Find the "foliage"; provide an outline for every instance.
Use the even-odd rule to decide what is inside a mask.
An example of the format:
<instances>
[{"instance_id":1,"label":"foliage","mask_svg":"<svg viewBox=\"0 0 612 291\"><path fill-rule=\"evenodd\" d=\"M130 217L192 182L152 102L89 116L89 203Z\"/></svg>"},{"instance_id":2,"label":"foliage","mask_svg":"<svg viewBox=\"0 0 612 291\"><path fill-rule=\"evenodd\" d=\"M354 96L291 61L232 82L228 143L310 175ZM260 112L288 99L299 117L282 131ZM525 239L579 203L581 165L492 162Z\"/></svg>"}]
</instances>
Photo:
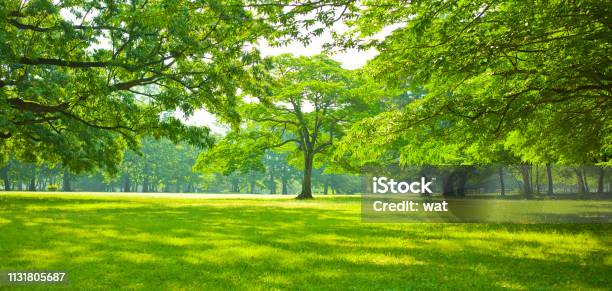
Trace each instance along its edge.
<instances>
[{"instance_id":1,"label":"foliage","mask_svg":"<svg viewBox=\"0 0 612 291\"><path fill-rule=\"evenodd\" d=\"M244 128L238 133L230 134L219 143L218 147L200 157L197 168L218 164L222 167L221 172L232 172L238 167L248 166L252 169L260 161L265 149L279 148L292 151L291 159L299 161L303 170L302 190L298 198L312 198L311 181L312 169L316 167L316 157L329 155L334 145L334 141L342 137L347 126L353 121L361 117L368 109L368 104L365 100L365 93L361 80L356 77L354 73L341 68L340 64L324 56L306 57L292 57L286 54L273 58L271 73L273 77L270 95L266 96L261 101L245 102L241 107L242 114L247 120Z\"/></svg>"},{"instance_id":2,"label":"foliage","mask_svg":"<svg viewBox=\"0 0 612 291\"><path fill-rule=\"evenodd\" d=\"M345 150L358 158L374 158L384 156L387 148L399 149L401 160L408 164L458 164L488 162L498 159L500 146L524 162L548 162L569 164L590 163L609 163L611 155L612 125L609 117L612 113L610 44L610 4L606 1L494 1L411 1L409 5L392 1L365 1L362 9L353 12L350 24L354 29L341 44L363 48L374 47L381 52L368 66L373 75L411 91L421 86L428 92L405 107L364 120L355 126L350 137L345 140ZM385 27L396 28L384 39L373 37Z\"/></svg>"},{"instance_id":3,"label":"foliage","mask_svg":"<svg viewBox=\"0 0 612 291\"><path fill-rule=\"evenodd\" d=\"M198 146L209 145L208 128L186 126L170 113L178 109L188 115L203 107L225 121L237 123L239 117L236 110L237 89L247 92L260 92L256 84L265 71L253 44L263 39L280 43L287 36L297 36L298 29L309 24L295 17L310 11L321 11L327 4L292 5L287 1L262 6L255 1L195 1L139 0L126 2L81 0L73 1L23 1L1 0L0 8L0 156L17 155L24 149L52 163L60 162L74 172L89 171L98 166L114 173L126 145L136 150L140 136L165 137L175 142L187 141ZM330 22L332 18L323 14L318 20Z\"/></svg>"}]
</instances>

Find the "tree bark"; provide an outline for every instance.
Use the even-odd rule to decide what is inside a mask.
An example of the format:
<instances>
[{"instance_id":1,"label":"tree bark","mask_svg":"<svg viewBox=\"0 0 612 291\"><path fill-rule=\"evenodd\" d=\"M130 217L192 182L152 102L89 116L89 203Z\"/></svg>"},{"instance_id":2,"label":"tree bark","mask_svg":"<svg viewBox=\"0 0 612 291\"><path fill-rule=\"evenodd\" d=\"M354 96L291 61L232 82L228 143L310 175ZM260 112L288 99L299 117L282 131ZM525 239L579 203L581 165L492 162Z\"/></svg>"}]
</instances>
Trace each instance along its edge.
<instances>
[{"instance_id":1,"label":"tree bark","mask_svg":"<svg viewBox=\"0 0 612 291\"><path fill-rule=\"evenodd\" d=\"M551 166L550 164L546 164L546 170L548 185L547 193L548 195L552 195L554 194L553 185L552 171Z\"/></svg>"},{"instance_id":2,"label":"tree bark","mask_svg":"<svg viewBox=\"0 0 612 291\"><path fill-rule=\"evenodd\" d=\"M532 198L533 196L530 180L530 176L529 173L531 166L529 165L520 165L520 170L523 182L523 193L526 198Z\"/></svg>"},{"instance_id":3,"label":"tree bark","mask_svg":"<svg viewBox=\"0 0 612 291\"><path fill-rule=\"evenodd\" d=\"M501 191L501 196L503 197L505 196L505 192L504 175L503 168L501 165L499 168L499 175Z\"/></svg>"},{"instance_id":4,"label":"tree bark","mask_svg":"<svg viewBox=\"0 0 612 291\"><path fill-rule=\"evenodd\" d=\"M312 193L311 184L312 173L313 161L313 155L312 151L306 150L304 154L304 167L303 172L302 189L300 194L295 198L300 199L313 199Z\"/></svg>"},{"instance_id":5,"label":"tree bark","mask_svg":"<svg viewBox=\"0 0 612 291\"><path fill-rule=\"evenodd\" d=\"M63 174L63 184L62 191L68 192L72 191L70 181L71 177L70 173L68 169L64 169Z\"/></svg>"}]
</instances>

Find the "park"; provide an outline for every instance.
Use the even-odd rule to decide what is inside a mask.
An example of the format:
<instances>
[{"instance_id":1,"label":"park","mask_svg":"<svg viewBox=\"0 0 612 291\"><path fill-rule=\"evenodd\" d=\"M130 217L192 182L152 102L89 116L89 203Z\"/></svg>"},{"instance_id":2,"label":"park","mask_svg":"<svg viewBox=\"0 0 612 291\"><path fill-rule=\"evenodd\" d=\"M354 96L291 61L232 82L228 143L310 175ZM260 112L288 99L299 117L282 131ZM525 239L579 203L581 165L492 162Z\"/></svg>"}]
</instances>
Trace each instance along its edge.
<instances>
[{"instance_id":1,"label":"park","mask_svg":"<svg viewBox=\"0 0 612 291\"><path fill-rule=\"evenodd\" d=\"M611 3L601 0L571 1L505 1L277 0L0 0L0 289L139 290L498 290L608 290L612 283L612 121Z\"/></svg>"},{"instance_id":2,"label":"park","mask_svg":"<svg viewBox=\"0 0 612 291\"><path fill-rule=\"evenodd\" d=\"M0 230L1 269L22 270L66 270L69 283L57 287L75 289L214 289L314 289L318 290L357 289L571 289L606 290L610 285L610 224L462 224L414 223L361 223L358 197L321 197L308 201L291 199L198 199L127 197L108 197L92 195L54 195L13 193L1 195Z\"/></svg>"}]
</instances>

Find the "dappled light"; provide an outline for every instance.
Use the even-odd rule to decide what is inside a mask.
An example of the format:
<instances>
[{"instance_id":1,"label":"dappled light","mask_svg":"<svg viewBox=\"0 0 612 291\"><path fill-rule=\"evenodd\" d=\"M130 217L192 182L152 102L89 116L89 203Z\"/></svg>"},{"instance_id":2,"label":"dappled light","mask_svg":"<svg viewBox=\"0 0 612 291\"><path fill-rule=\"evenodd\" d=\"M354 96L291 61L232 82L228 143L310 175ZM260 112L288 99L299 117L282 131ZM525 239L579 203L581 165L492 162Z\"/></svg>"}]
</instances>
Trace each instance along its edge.
<instances>
[{"instance_id":1,"label":"dappled light","mask_svg":"<svg viewBox=\"0 0 612 291\"><path fill-rule=\"evenodd\" d=\"M612 2L608 0L554 1L416 0L0 0L0 290L267 290L612 290Z\"/></svg>"},{"instance_id":2,"label":"dappled light","mask_svg":"<svg viewBox=\"0 0 612 291\"><path fill-rule=\"evenodd\" d=\"M189 283L202 288L224 288L248 289L260 286L285 289L316 288L332 289L339 285L345 288L376 289L382 287L401 288L407 284L416 288L433 288L435 282L452 282L457 288L562 288L605 289L611 282L605 274L610 272L610 247L612 240L609 224L596 225L492 224L407 224L359 223L359 202L354 198L321 199L305 203L292 200L189 200L121 198L77 199L68 197L42 198L4 195L0 199L0 235L3 269L65 269L71 271L71 281L82 287L121 288L134 284L142 288L171 288Z\"/></svg>"}]
</instances>

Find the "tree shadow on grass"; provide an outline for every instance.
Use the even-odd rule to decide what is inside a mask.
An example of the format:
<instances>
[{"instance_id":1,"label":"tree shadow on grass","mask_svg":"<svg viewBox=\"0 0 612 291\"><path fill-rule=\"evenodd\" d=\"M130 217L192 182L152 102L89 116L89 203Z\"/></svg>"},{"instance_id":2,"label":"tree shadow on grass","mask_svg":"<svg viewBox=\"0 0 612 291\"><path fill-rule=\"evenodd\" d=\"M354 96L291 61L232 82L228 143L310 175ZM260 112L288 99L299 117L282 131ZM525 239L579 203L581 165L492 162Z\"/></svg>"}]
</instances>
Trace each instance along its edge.
<instances>
[{"instance_id":1,"label":"tree shadow on grass","mask_svg":"<svg viewBox=\"0 0 612 291\"><path fill-rule=\"evenodd\" d=\"M350 204L335 208L321 209L314 203L289 207L283 202L238 202L226 205L205 201L192 205L166 205L158 202L85 199L52 199L11 198L7 204L0 204L0 217L8 221L0 224L0 269L70 270L70 287L77 289L108 288L149 289L376 289L415 289L586 288L605 289L612 284L609 278L610 225L570 224L545 225L487 224L360 224L358 209Z\"/></svg>"}]
</instances>

